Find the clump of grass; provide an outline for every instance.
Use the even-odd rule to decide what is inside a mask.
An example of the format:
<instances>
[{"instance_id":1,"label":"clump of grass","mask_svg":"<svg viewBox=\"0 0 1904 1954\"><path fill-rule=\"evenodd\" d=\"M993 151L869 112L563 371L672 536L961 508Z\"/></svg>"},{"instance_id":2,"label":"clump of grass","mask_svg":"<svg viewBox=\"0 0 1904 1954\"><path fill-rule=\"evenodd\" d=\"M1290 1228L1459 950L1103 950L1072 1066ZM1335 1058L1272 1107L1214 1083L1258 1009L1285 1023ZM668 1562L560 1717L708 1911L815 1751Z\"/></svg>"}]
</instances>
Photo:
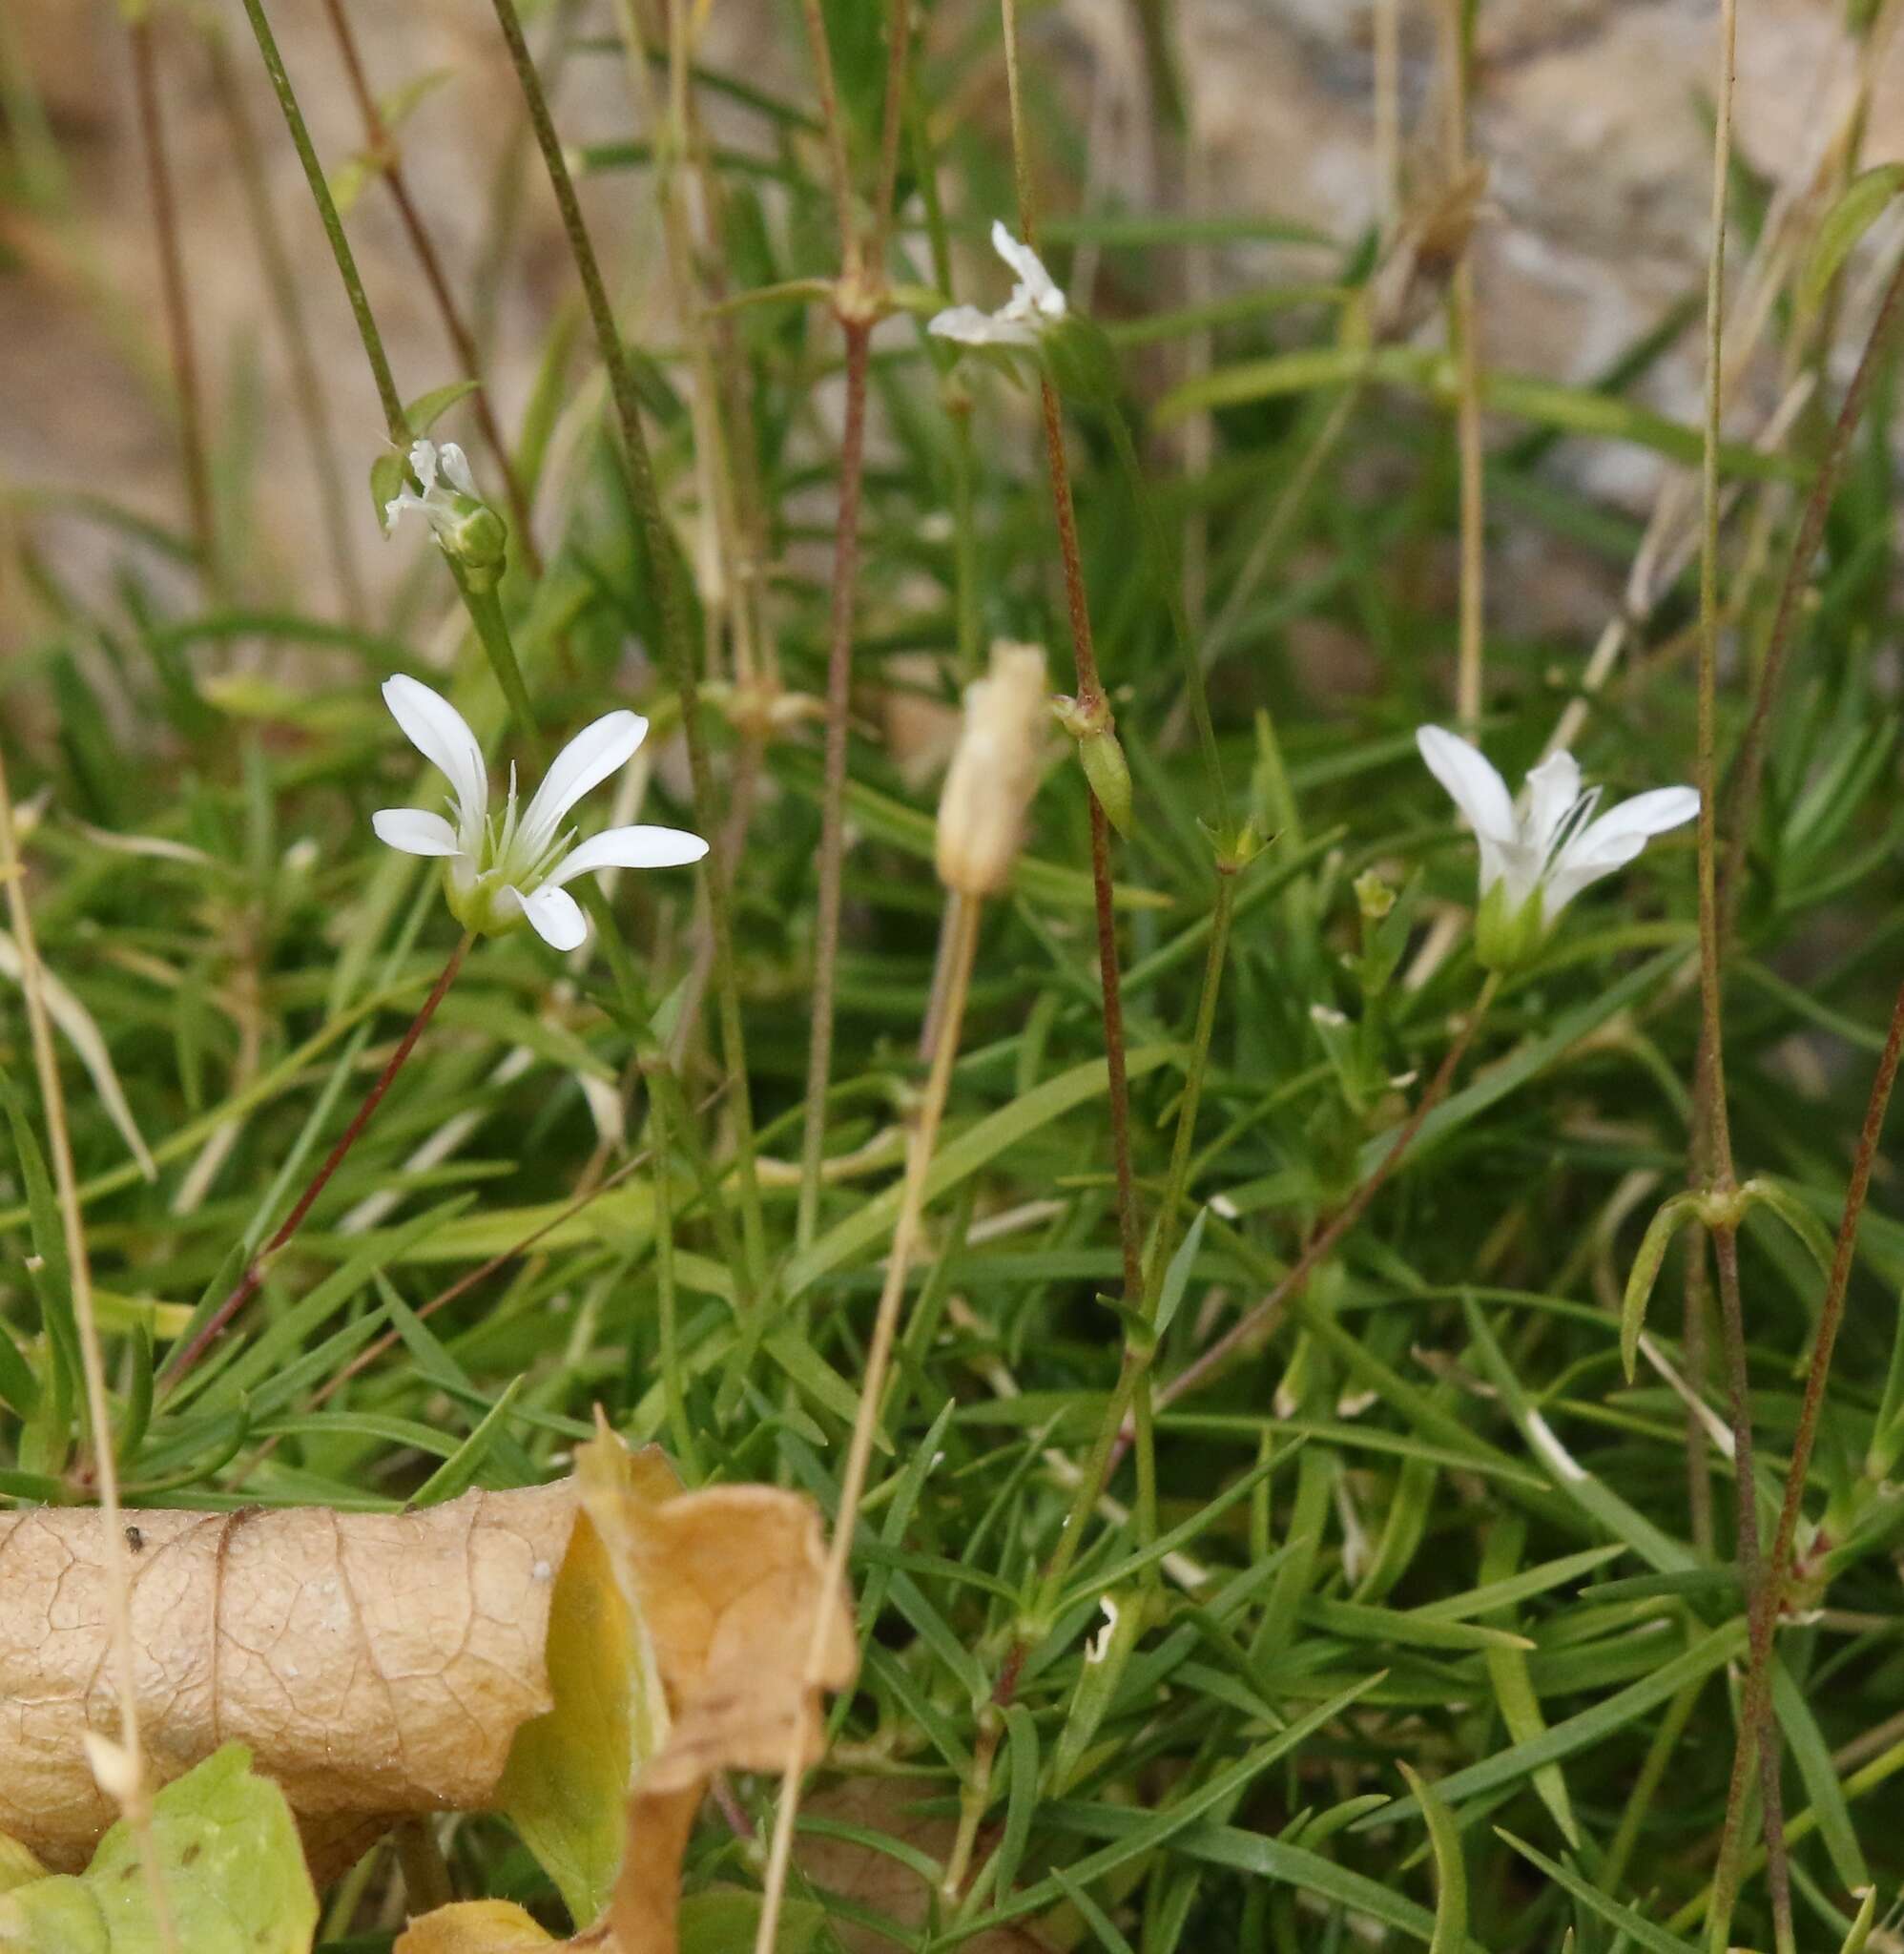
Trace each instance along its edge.
<instances>
[{"instance_id":1,"label":"clump of grass","mask_svg":"<svg viewBox=\"0 0 1904 1954\"><path fill-rule=\"evenodd\" d=\"M182 415L179 519L155 525L94 494L115 574L76 585L19 501L20 650L0 675L25 916L0 946L0 1049L10 1123L0 1197L0 1492L24 1500L182 1504L389 1507L548 1476L603 1407L625 1437L665 1444L689 1483L773 1479L820 1503L857 1591L865 1664L801 1831L769 1778L730 1784L692 1843L689 1886L787 1884L849 1949L879 1913L891 1944L1133 1948L1854 1946L1904 1878L1891 1807L1904 1757L1895 1466L1904 1449L1904 1248L1881 1139L1903 1013L1892 592L1894 239L1866 302L1843 249L1887 185L1854 177L1861 103L1823 179L1774 196L1717 138L1715 217L1753 241L1730 302L1714 249L1703 428L1634 398L1696 305L1590 389L1489 368L1483 285L1419 243L1469 160L1460 86L1445 89L1447 182L1390 200L1397 104L1378 103L1381 234L1304 240L1261 284L1200 303L1229 239L1295 238L1280 213L1080 206L1077 142L1021 10L811 0L786 38L812 89L783 95L702 58L700 9L494 11L525 94L516 194L556 195L570 258L540 382L514 429L470 373L394 371L341 213L258 0L247 26L321 210L387 425L312 417L314 456L352 451L384 501L411 437L469 432L480 485L515 530L506 565L427 547L404 592L366 594L334 527L277 590L220 545L274 479L230 473L189 315L190 211L160 239ZM714 845L699 880L631 879L590 899L590 941L563 957L525 930L462 948L428 868L380 848L367 820L407 784L376 687L398 669L451 693L500 767L625 704L655 728L611 815L693 827ZM1707 820L1593 891L1505 970L1480 967L1473 849L1415 754L1418 724L1458 717L1505 764L1569 743L1615 794L1697 779ZM1009 884L950 899L935 878L933 739L996 637L1046 646L1092 771L1053 732ZM1004 288L981 243L995 217L1036 238L1059 283L1088 242L1111 383L1058 347L963 357L927 322ZM634 343L613 301L619 237L586 220L573 172L659 201L676 334ZM1597 647L1507 628L1503 547L1521 564L1563 550L1603 571L1610 621ZM569 150L542 77L559 54L627 72L630 140ZM84 230L24 73L6 61L10 197ZM1667 472L1648 529L1583 497L1569 446L1649 448ZM448 1832L452 1887L560 1906L499 1821ZM327 1947L387 1945L404 1882L381 1851L328 1899ZM816 1882L802 1841L832 1836L915 1864L876 1904ZM1199 181L1166 5L1149 10L1158 130ZM1294 655L1317 626L1360 644L1378 682L1338 690ZM191 25L161 8L128 51L158 92ZM1756 427L1729 390L1749 357L1776 366L1786 405ZM833 1779L880 1784L880 1831L827 1812ZM460 355L479 346L484 308L445 290L442 321ZM28 1084L52 1026L73 1173L59 1173L62 1096ZM1406 267L1414 339L1370 303ZM295 343L299 298L275 257L259 272ZM404 1840L404 1872L436 1880L428 1834ZM426 212L391 179L427 261ZM1005 99L1003 131L954 109ZM1440 59L1471 52L1452 5Z\"/></svg>"}]
</instances>

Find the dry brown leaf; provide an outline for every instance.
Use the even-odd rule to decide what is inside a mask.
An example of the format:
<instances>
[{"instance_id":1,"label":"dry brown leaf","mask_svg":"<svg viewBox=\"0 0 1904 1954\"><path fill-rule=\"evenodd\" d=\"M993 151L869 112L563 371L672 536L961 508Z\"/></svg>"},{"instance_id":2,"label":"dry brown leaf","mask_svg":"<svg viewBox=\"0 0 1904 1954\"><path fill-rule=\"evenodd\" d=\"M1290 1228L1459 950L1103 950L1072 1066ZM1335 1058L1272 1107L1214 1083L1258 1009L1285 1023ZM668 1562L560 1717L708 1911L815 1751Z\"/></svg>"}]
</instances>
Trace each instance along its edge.
<instances>
[{"instance_id":1,"label":"dry brown leaf","mask_svg":"<svg viewBox=\"0 0 1904 1954\"><path fill-rule=\"evenodd\" d=\"M258 1771L282 1787L320 1875L340 1868L394 1818L492 1806L519 1728L550 1710L550 1606L572 1542L584 1539L630 1606L630 1675L652 1674L667 1707L630 1762L659 1738L629 1798L624 1862L608 1925L572 1944L619 1954L673 1947L680 1860L708 1775L716 1768L779 1769L797 1734L809 1759L822 1749L819 1691L851 1682L858 1655L846 1596L827 1591L822 1528L810 1501L771 1487L729 1486L686 1493L657 1450L632 1455L607 1429L578 1452L578 1477L544 1488L466 1496L414 1514L138 1512L129 1546L142 1735L155 1777L173 1779L228 1742L249 1746ZM115 1732L116 1711L107 1687L105 1542L97 1513L67 1510L0 1514L0 1828L57 1870L81 1866L115 1815L86 1763L85 1734ZM430 1940L449 1928L420 1922L404 1949L511 1949L526 1922L492 1910L452 1923L491 1939Z\"/></svg>"},{"instance_id":2,"label":"dry brown leaf","mask_svg":"<svg viewBox=\"0 0 1904 1954\"><path fill-rule=\"evenodd\" d=\"M684 1493L655 1454L631 1456L604 1438L577 1454L587 1515L607 1546L633 1614L641 1622L668 1694L672 1724L666 1741L643 1770L629 1802L627 1843L611 1916L621 1954L668 1954L675 1947L680 1861L707 1777L716 1769L783 1769L797 1731L803 1759L815 1762L824 1750L819 1692L848 1687L859 1667L852 1613L845 1594L828 1591L824 1537L812 1503L776 1488L741 1485Z\"/></svg>"},{"instance_id":3,"label":"dry brown leaf","mask_svg":"<svg viewBox=\"0 0 1904 1954\"><path fill-rule=\"evenodd\" d=\"M396 1815L484 1807L504 1767L517 1725L548 1706L543 1657L551 1592L579 1508L573 1481L522 1491L476 1492L416 1514L370 1515L326 1511L138 1512L130 1572L142 1734L155 1777L167 1782L233 1740L251 1748L258 1771L281 1785L321 1866L333 1866ZM116 1813L93 1781L81 1742L86 1731L116 1732L116 1712L108 1684L105 1539L95 1511L38 1510L0 1515L0 1826L59 1871L81 1867Z\"/></svg>"},{"instance_id":4,"label":"dry brown leaf","mask_svg":"<svg viewBox=\"0 0 1904 1954\"><path fill-rule=\"evenodd\" d=\"M825 1544L816 1508L804 1497L760 1486L715 1486L686 1494L657 1453L633 1455L597 1444L578 1453L578 1476L589 1516L608 1547L628 1600L644 1628L669 1696L671 1727L666 1742L642 1776L643 1790L657 1793L697 1785L718 1767L773 1772L784 1767L796 1720L804 1728L803 1756L815 1762L823 1749L818 1691L845 1689L857 1674L857 1643L846 1595L825 1593ZM811 1679L806 1673L817 1621L825 1627Z\"/></svg>"}]
</instances>

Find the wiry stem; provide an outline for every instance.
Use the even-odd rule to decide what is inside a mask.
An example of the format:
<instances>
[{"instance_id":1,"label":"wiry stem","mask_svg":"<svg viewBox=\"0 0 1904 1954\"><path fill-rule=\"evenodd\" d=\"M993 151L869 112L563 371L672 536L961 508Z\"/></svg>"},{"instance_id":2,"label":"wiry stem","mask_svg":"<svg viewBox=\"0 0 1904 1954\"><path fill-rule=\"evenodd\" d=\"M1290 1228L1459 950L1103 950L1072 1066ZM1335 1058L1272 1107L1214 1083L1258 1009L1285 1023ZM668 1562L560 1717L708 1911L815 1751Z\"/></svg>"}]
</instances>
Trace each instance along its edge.
<instances>
[{"instance_id":1,"label":"wiry stem","mask_svg":"<svg viewBox=\"0 0 1904 1954\"><path fill-rule=\"evenodd\" d=\"M261 0L242 1L333 254L372 374L391 442L401 448L408 444L410 431L404 405L328 181L315 149Z\"/></svg>"},{"instance_id":2,"label":"wiry stem","mask_svg":"<svg viewBox=\"0 0 1904 1954\"><path fill-rule=\"evenodd\" d=\"M831 1075L841 895L845 784L867 380L871 321L852 317L842 322L845 343L845 416L838 459L839 480L827 676L826 721L809 1054L797 1229L798 1245L810 1243L817 1224L826 1126L826 1100Z\"/></svg>"},{"instance_id":3,"label":"wiry stem","mask_svg":"<svg viewBox=\"0 0 1904 1954\"><path fill-rule=\"evenodd\" d=\"M1125 1299L1133 1305L1142 1292L1141 1239L1131 1164L1128 1089L1107 815L1093 792L1087 795L1094 900L1108 1079L1108 1100ZM1092 713L1106 698L1096 660L1057 393L1047 377L1040 376L1040 397L1048 469L1073 647L1077 704L1082 712ZM1027 246L1036 249L1036 224L1020 72L1016 0L1001 0L1014 166L1021 233Z\"/></svg>"},{"instance_id":4,"label":"wiry stem","mask_svg":"<svg viewBox=\"0 0 1904 1954\"><path fill-rule=\"evenodd\" d=\"M697 823L712 842L718 832L712 764L700 714L699 685L673 544L662 511L634 379L556 131L512 0L491 0L518 79L577 269L617 418L628 491L639 523L655 584L662 634L680 702ZM742 1284L748 1296L758 1298L766 1278L766 1251L727 877L718 860L711 862L706 887L715 963L722 1039L735 1123L746 1261Z\"/></svg>"},{"instance_id":5,"label":"wiry stem","mask_svg":"<svg viewBox=\"0 0 1904 1954\"><path fill-rule=\"evenodd\" d=\"M1722 1197L1736 1189L1724 1063L1722 944L1717 896L1717 675L1722 620L1718 587L1720 516L1719 457L1724 392L1724 283L1736 32L1736 0L1722 0L1720 71L1714 137L1707 285L1701 542L1697 779L1699 787L1698 853L1701 1022L1698 1122L1710 1190ZM1759 1549L1749 1372L1734 1222L1721 1218L1710 1228L1717 1269L1735 1458L1738 1556L1753 1656L1769 1652L1771 1598ZM1722 1868L1735 1853L1744 1801L1744 1757L1757 1750L1776 1934L1782 1954L1791 1944L1790 1907L1784 1853L1782 1809L1774 1731L1769 1716L1742 1724L1721 1849ZM1715 1935L1729 1926L1729 1907L1712 1916Z\"/></svg>"},{"instance_id":6,"label":"wiry stem","mask_svg":"<svg viewBox=\"0 0 1904 1954\"><path fill-rule=\"evenodd\" d=\"M844 797L853 640L859 549L859 510L864 455L866 392L871 333L883 306L885 235L895 187L909 34L909 0L893 0L879 185L874 209L872 249L862 253L848 194L839 197L840 274L835 303L843 333L845 405L839 457L826 701L826 722L811 1029L797 1231L799 1246L811 1242L817 1222L833 1049L844 828ZM839 114L818 8L808 8L808 22L828 115ZM828 129L837 167L844 168L844 132Z\"/></svg>"},{"instance_id":7,"label":"wiry stem","mask_svg":"<svg viewBox=\"0 0 1904 1954\"><path fill-rule=\"evenodd\" d=\"M150 191L174 383L181 461L194 540L201 572L214 583L218 579L217 544L206 449L201 396L175 195L165 139L151 12L141 6L128 22L143 158Z\"/></svg>"},{"instance_id":8,"label":"wiry stem","mask_svg":"<svg viewBox=\"0 0 1904 1954\"><path fill-rule=\"evenodd\" d=\"M329 412L327 389L311 344L298 281L271 202L256 134L221 26L208 20L202 28L217 99L229 132L249 218L283 341L294 403L311 453L327 551L341 594L345 618L360 624L365 615L365 597L352 532L345 511L342 468Z\"/></svg>"},{"instance_id":9,"label":"wiry stem","mask_svg":"<svg viewBox=\"0 0 1904 1954\"><path fill-rule=\"evenodd\" d=\"M1861 1218L1904 1046L1904 988L1901 985L1894 1002L1888 1034L1873 1079L1845 1199L1789 1466L1772 1549L1761 1581L1766 1597L1763 1627L1755 1621L1741 1711L1742 1740L1736 1752L1728 1803L1728 1826L1715 1877L1710 1921L1712 1945L1729 1936L1729 1922L1738 1888L1741 1841L1735 1813L1743 1803L1745 1779L1753 1736L1773 1723L1770 1715L1772 1631L1789 1574L1810 1464L1815 1445L1835 1342L1841 1325ZM1776 1851L1767 1838L1769 1869L1783 1862L1783 1822Z\"/></svg>"},{"instance_id":10,"label":"wiry stem","mask_svg":"<svg viewBox=\"0 0 1904 1954\"><path fill-rule=\"evenodd\" d=\"M0 880L6 886L10 924L19 954L20 975L65 1245L72 1308L79 1344L100 1511L110 1625L111 1677L119 1715L117 1741L125 1761L125 1780L104 1787L115 1798L138 1843L138 1857L164 1954L179 1952L153 1835L151 1806L140 1737L136 1660L130 1612L131 1583L127 1544L121 1522L114 1434L80 1198L38 947L27 894L9 780L0 759Z\"/></svg>"},{"instance_id":11,"label":"wiry stem","mask_svg":"<svg viewBox=\"0 0 1904 1954\"><path fill-rule=\"evenodd\" d=\"M1457 681L1457 716L1464 733L1477 734L1482 710L1484 596L1484 488L1478 325L1472 251L1462 249L1449 286L1449 320L1458 358L1459 390L1457 418L1460 493L1459 627ZM1449 183L1458 182L1467 168L1467 53L1465 25L1467 10L1460 0L1444 0L1448 95L1446 153Z\"/></svg>"},{"instance_id":12,"label":"wiry stem","mask_svg":"<svg viewBox=\"0 0 1904 1954\"><path fill-rule=\"evenodd\" d=\"M364 129L366 144L376 158L460 368L459 376L477 383L470 400L481 432L502 476L520 557L533 575L540 577L543 564L532 533L532 518L527 496L493 408L475 339L451 292L442 261L421 218L404 174L396 143L371 88L342 0L324 0L325 9Z\"/></svg>"},{"instance_id":13,"label":"wiry stem","mask_svg":"<svg viewBox=\"0 0 1904 1954\"><path fill-rule=\"evenodd\" d=\"M375 1112L457 975L473 940L466 932L459 941L426 998L339 1139L278 1230L251 1259L238 1284L189 1341L173 1353L161 1374L161 1381L174 1388L227 1328L259 1287L275 1256L291 1240Z\"/></svg>"},{"instance_id":14,"label":"wiry stem","mask_svg":"<svg viewBox=\"0 0 1904 1954\"><path fill-rule=\"evenodd\" d=\"M910 1140L900 1203L862 1378L821 1593L838 1592L850 1555L887 1370L891 1360L909 1272L918 1242L926 1200L926 1182L958 1052L983 906L980 899L955 893L950 898L951 949L942 1016L918 1121ZM800 1794L803 1732L797 1727L787 1762L769 1857L755 1954L773 1954ZM805 1660L811 1684L824 1647L824 1625L817 1622Z\"/></svg>"},{"instance_id":15,"label":"wiry stem","mask_svg":"<svg viewBox=\"0 0 1904 1954\"><path fill-rule=\"evenodd\" d=\"M1770 717L1795 634L1800 606L1853 433L1862 418L1881 361L1904 304L1904 254L1888 282L1858 364L1845 395L1812 481L1780 590L1755 695L1728 791L1728 841L1720 883L1720 930L1723 938L1730 933L1742 893L1744 859L1757 811Z\"/></svg>"}]
</instances>

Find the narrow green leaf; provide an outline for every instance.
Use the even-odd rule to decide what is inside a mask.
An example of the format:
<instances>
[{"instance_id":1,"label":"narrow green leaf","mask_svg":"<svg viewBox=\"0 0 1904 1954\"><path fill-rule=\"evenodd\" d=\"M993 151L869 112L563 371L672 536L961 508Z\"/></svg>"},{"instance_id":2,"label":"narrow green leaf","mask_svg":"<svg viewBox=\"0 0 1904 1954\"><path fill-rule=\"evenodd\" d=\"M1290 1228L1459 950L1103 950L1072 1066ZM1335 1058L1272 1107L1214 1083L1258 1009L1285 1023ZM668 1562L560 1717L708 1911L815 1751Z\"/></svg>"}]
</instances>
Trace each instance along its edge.
<instances>
[{"instance_id":1,"label":"narrow green leaf","mask_svg":"<svg viewBox=\"0 0 1904 1954\"><path fill-rule=\"evenodd\" d=\"M1795 305L1800 317L1815 312L1848 256L1904 187L1904 163L1891 162L1868 169L1853 178L1818 223L1809 255L1795 286Z\"/></svg>"},{"instance_id":2,"label":"narrow green leaf","mask_svg":"<svg viewBox=\"0 0 1904 1954\"><path fill-rule=\"evenodd\" d=\"M1092 1060L1060 1074L984 1118L937 1151L927 1175L925 1194L929 1203L987 1165L1007 1149L1070 1111L1104 1094L1108 1089L1107 1066L1105 1060ZM818 1279L890 1235L897 1219L902 1191L897 1185L880 1194L788 1261L783 1279L783 1299L791 1303ZM1127 1062L1128 1077L1134 1080L1181 1056L1182 1047L1154 1044L1129 1051Z\"/></svg>"},{"instance_id":3,"label":"narrow green leaf","mask_svg":"<svg viewBox=\"0 0 1904 1954\"><path fill-rule=\"evenodd\" d=\"M447 383L424 393L406 405L405 415L408 424L417 434L424 434L451 407L476 390L480 383L472 378L463 378Z\"/></svg>"},{"instance_id":4,"label":"narrow green leaf","mask_svg":"<svg viewBox=\"0 0 1904 1954\"><path fill-rule=\"evenodd\" d=\"M1201 1206L1168 1265L1160 1290L1155 1323L1155 1334L1160 1341L1165 1336L1183 1299L1203 1237L1209 1214L1208 1207Z\"/></svg>"},{"instance_id":5,"label":"narrow green leaf","mask_svg":"<svg viewBox=\"0 0 1904 1954\"><path fill-rule=\"evenodd\" d=\"M1467 1880L1460 1835L1449 1810L1426 1781L1403 1760L1397 1764L1424 1816L1437 1869L1438 1901L1429 1954L1459 1954L1467 1938Z\"/></svg>"},{"instance_id":6,"label":"narrow green leaf","mask_svg":"<svg viewBox=\"0 0 1904 1954\"><path fill-rule=\"evenodd\" d=\"M1625 1374L1629 1383L1634 1380L1639 1342L1650 1299L1674 1235L1683 1224L1696 1217L1698 1195L1683 1192L1665 1202L1651 1218L1635 1258L1623 1298L1621 1317L1621 1355Z\"/></svg>"},{"instance_id":7,"label":"narrow green leaf","mask_svg":"<svg viewBox=\"0 0 1904 1954\"><path fill-rule=\"evenodd\" d=\"M1545 1731L1541 1736L1511 1747L1456 1772L1439 1781L1438 1794L1452 1803L1516 1782L1542 1765L1572 1755L1639 1722L1688 1681L1707 1675L1735 1656L1746 1644L1747 1624L1736 1619L1709 1632L1689 1649L1627 1688ZM1351 1829L1365 1831L1371 1822L1392 1822L1412 1811L1413 1800L1402 1800Z\"/></svg>"},{"instance_id":8,"label":"narrow green leaf","mask_svg":"<svg viewBox=\"0 0 1904 1954\"><path fill-rule=\"evenodd\" d=\"M1497 1836L1567 1891L1648 1954L1699 1954L1688 1944L1606 1894L1507 1831L1497 1826Z\"/></svg>"}]
</instances>

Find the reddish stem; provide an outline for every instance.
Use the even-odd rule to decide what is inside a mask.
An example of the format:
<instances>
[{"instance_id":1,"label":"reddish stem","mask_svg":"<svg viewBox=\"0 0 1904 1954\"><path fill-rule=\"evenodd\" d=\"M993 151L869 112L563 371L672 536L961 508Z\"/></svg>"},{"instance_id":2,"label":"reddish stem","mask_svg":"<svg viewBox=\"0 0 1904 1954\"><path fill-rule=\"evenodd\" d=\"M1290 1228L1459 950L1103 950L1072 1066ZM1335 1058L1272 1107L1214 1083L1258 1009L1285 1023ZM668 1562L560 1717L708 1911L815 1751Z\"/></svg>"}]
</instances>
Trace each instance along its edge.
<instances>
[{"instance_id":1,"label":"reddish stem","mask_svg":"<svg viewBox=\"0 0 1904 1954\"><path fill-rule=\"evenodd\" d=\"M843 796L846 773L854 621L859 551L859 509L863 464L866 395L872 319L856 313L841 318L845 354L845 407L839 457L839 486L835 544L826 699L826 720L812 1011L797 1228L802 1240L808 1239L816 1223L832 1059L843 851Z\"/></svg>"},{"instance_id":2,"label":"reddish stem","mask_svg":"<svg viewBox=\"0 0 1904 1954\"><path fill-rule=\"evenodd\" d=\"M199 569L208 576L215 574L217 543L203 431L201 399L185 283L176 201L165 141L151 17L143 9L129 23L139 127L149 182L176 394L182 466Z\"/></svg>"},{"instance_id":3,"label":"reddish stem","mask_svg":"<svg viewBox=\"0 0 1904 1954\"><path fill-rule=\"evenodd\" d=\"M293 1237L376 1111L458 973L473 939L466 933L458 943L424 1003L396 1047L358 1110L304 1192L269 1241L252 1259L237 1286L191 1340L169 1359L160 1381L174 1387L223 1333L259 1286L273 1258Z\"/></svg>"}]
</instances>

